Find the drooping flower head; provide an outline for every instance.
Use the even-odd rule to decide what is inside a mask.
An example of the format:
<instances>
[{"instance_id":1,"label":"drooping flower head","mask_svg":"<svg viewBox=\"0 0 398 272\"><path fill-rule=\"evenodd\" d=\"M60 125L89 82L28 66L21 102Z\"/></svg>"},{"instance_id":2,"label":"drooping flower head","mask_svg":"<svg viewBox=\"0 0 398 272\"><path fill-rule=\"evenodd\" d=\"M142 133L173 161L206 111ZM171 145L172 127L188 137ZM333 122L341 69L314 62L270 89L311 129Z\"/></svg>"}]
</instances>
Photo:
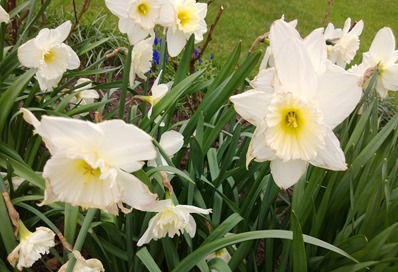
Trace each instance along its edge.
<instances>
[{"instance_id":1,"label":"drooping flower head","mask_svg":"<svg viewBox=\"0 0 398 272\"><path fill-rule=\"evenodd\" d=\"M203 3L198 3L194 0L166 0L163 4L160 13L159 20L159 24L167 28L168 53L173 57L177 56L182 50L190 36L194 33L195 39L195 44L203 40L203 35L207 30L207 26L205 21L205 17L207 12L207 4Z\"/></svg>"},{"instance_id":2,"label":"drooping flower head","mask_svg":"<svg viewBox=\"0 0 398 272\"><path fill-rule=\"evenodd\" d=\"M361 89L358 85L358 79L355 75L349 74L339 67L332 64L326 59L326 49L322 32L316 30L303 41L295 28L282 20L278 20L271 25L270 36L270 42L274 60L274 67L262 70L252 84L253 89L230 98L237 112L244 118L256 126L247 155L247 164L253 159L257 161L270 161L271 172L277 185L283 188L287 188L296 183L306 170L308 163L321 167L333 170L346 170L344 154L340 147L339 142L332 130L352 112L361 97Z\"/></svg>"},{"instance_id":3,"label":"drooping flower head","mask_svg":"<svg viewBox=\"0 0 398 272\"><path fill-rule=\"evenodd\" d=\"M129 41L132 45L134 45L146 38L153 30L158 19L162 0L132 0L128 1L124 0L106 0L105 2L107 6L113 14L119 17L119 30L123 33L127 33Z\"/></svg>"},{"instance_id":4,"label":"drooping flower head","mask_svg":"<svg viewBox=\"0 0 398 272\"><path fill-rule=\"evenodd\" d=\"M87 83L85 86L78 88L74 90L75 95L70 101L71 104L76 104L74 105L82 106L94 103L94 100L99 98L99 95L97 91L93 89L89 89L93 87L92 86L91 80L87 78L81 78L76 82L76 86L78 86L82 84ZM87 112L83 114L81 115L86 115L89 113Z\"/></svg>"},{"instance_id":5,"label":"drooping flower head","mask_svg":"<svg viewBox=\"0 0 398 272\"><path fill-rule=\"evenodd\" d=\"M123 202L136 209L146 210L155 205L157 197L149 191L148 187L130 173L141 169L144 161L156 158L156 151L152 143L152 138L143 131L131 124L127 124L121 120L111 120L96 124L86 121L60 117L43 116L40 122L32 113L25 109L21 109L24 115L24 119L35 127L35 132L41 136L52 156L47 162L43 170L43 176L46 181L45 196L41 205L48 204L58 201L62 201L86 208L97 208L116 215L119 207L123 212L130 212L123 206Z\"/></svg>"},{"instance_id":6,"label":"drooping flower head","mask_svg":"<svg viewBox=\"0 0 398 272\"><path fill-rule=\"evenodd\" d=\"M19 230L20 242L16 248L8 255L7 259L13 267L17 266L18 270L25 268L31 267L36 260L40 259L41 255L48 253L50 248L55 246L54 238L56 234L51 230L45 227L38 227L34 233L30 232L20 220L19 223Z\"/></svg>"},{"instance_id":7,"label":"drooping flower head","mask_svg":"<svg viewBox=\"0 0 398 272\"><path fill-rule=\"evenodd\" d=\"M75 250L71 251L76 259L76 262L74 267L72 271L75 272L101 272L105 271L105 270L102 264L99 260L94 258L86 260L82 257L80 252ZM61 268L57 271L59 272L63 272L67 271L67 266L68 268L69 261L62 265Z\"/></svg>"},{"instance_id":8,"label":"drooping flower head","mask_svg":"<svg viewBox=\"0 0 398 272\"><path fill-rule=\"evenodd\" d=\"M9 21L9 14L5 11L1 5L0 6L0 23L8 23Z\"/></svg>"},{"instance_id":9,"label":"drooping flower head","mask_svg":"<svg viewBox=\"0 0 398 272\"><path fill-rule=\"evenodd\" d=\"M398 91L398 50L395 49L396 44L394 35L391 29L386 26L378 31L370 47L369 51L363 54L363 61L361 65L367 68L362 69L366 71L366 70L370 68L377 68L378 76L376 85L376 89L382 99L387 95L388 90L394 91Z\"/></svg>"},{"instance_id":10,"label":"drooping flower head","mask_svg":"<svg viewBox=\"0 0 398 272\"><path fill-rule=\"evenodd\" d=\"M38 70L36 76L42 91L46 91L50 90L57 85L62 76L65 71L78 68L80 65L80 60L72 48L64 43L69 34L71 27L71 22L67 21L55 29L51 29L45 28L40 31L36 38L30 40L18 48L18 58L22 65L29 68L37 68Z\"/></svg>"},{"instance_id":11,"label":"drooping flower head","mask_svg":"<svg viewBox=\"0 0 398 272\"><path fill-rule=\"evenodd\" d=\"M191 236L189 237L194 237L196 230L196 223L194 219L190 213L210 214L211 209L202 209L194 206L188 205L174 205L171 199L167 199L159 201L157 205L150 211L157 212L157 213L149 222L148 228L140 239L137 244L139 246L149 242L151 240L157 240L166 236L173 238L177 233L178 237L181 233L186 232Z\"/></svg>"},{"instance_id":12,"label":"drooping flower head","mask_svg":"<svg viewBox=\"0 0 398 272\"><path fill-rule=\"evenodd\" d=\"M151 70L152 62L151 64L153 53L153 36L146 39L139 42L133 47L132 51L131 60L131 64L129 78L130 85L133 85L136 75L140 78L146 80L146 73Z\"/></svg>"},{"instance_id":13,"label":"drooping flower head","mask_svg":"<svg viewBox=\"0 0 398 272\"><path fill-rule=\"evenodd\" d=\"M178 152L182 147L184 142L184 138L182 134L176 131L172 130L163 133L160 138L159 143L159 144L165 152L169 158L172 158L174 154ZM148 166L152 166L155 167L161 165L167 165L167 163L163 156L160 155L160 162L159 164L156 160L152 160L148 161Z\"/></svg>"}]
</instances>

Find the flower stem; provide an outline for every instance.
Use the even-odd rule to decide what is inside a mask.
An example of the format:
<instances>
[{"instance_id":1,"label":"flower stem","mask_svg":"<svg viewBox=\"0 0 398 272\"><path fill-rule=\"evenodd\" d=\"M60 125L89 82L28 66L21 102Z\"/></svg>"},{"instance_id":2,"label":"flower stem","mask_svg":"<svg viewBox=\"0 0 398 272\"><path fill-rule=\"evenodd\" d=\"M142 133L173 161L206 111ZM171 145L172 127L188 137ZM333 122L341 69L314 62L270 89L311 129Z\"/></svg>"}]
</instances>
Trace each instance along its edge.
<instances>
[{"instance_id":1,"label":"flower stem","mask_svg":"<svg viewBox=\"0 0 398 272\"><path fill-rule=\"evenodd\" d=\"M89 229L92 221L95 215L96 215L97 209L89 209L86 215L82 225L75 243L73 249L74 250L80 251L83 245ZM67 268L67 272L72 272L76 262L76 258L74 257L73 253L69 253L69 262Z\"/></svg>"}]
</instances>

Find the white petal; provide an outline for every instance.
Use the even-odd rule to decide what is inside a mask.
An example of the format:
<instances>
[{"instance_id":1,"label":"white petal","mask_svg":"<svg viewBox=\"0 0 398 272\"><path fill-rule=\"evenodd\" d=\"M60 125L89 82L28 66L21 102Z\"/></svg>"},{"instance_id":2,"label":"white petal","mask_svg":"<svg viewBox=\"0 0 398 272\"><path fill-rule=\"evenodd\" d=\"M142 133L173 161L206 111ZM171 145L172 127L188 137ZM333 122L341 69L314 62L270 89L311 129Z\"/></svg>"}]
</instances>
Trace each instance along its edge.
<instances>
[{"instance_id":1,"label":"white petal","mask_svg":"<svg viewBox=\"0 0 398 272\"><path fill-rule=\"evenodd\" d=\"M273 82L275 79L275 71L272 67L268 69L264 69L260 70L258 74L250 83L251 86L256 90L266 92L273 92Z\"/></svg>"},{"instance_id":2,"label":"white petal","mask_svg":"<svg viewBox=\"0 0 398 272\"><path fill-rule=\"evenodd\" d=\"M310 100L315 96L317 88L317 77L307 50L302 42L296 39L287 39L278 52L278 55L275 54L275 67L281 83L286 92L290 92L295 96Z\"/></svg>"},{"instance_id":3,"label":"white petal","mask_svg":"<svg viewBox=\"0 0 398 272\"><path fill-rule=\"evenodd\" d=\"M39 74L44 78L48 79L49 80L56 78L60 76L66 71L68 67L69 55L69 48L66 44L63 44L59 45L55 45L48 50L53 54L53 56L47 63L44 59L39 67L38 75Z\"/></svg>"},{"instance_id":4,"label":"white petal","mask_svg":"<svg viewBox=\"0 0 398 272\"><path fill-rule=\"evenodd\" d=\"M9 21L9 14L5 11L1 5L0 6L0 23L5 22L3 23L8 23Z\"/></svg>"},{"instance_id":5,"label":"white petal","mask_svg":"<svg viewBox=\"0 0 398 272\"><path fill-rule=\"evenodd\" d=\"M285 162L278 159L274 159L276 160L272 160L270 166L272 175L275 182L281 189L286 189L298 182L298 181L305 172L307 168L308 164L306 161L300 160L292 160Z\"/></svg>"},{"instance_id":6,"label":"white petal","mask_svg":"<svg viewBox=\"0 0 398 272\"><path fill-rule=\"evenodd\" d=\"M268 104L271 102L273 94L255 90L250 90L243 93L235 95L230 97L230 101L234 104L234 107L237 113L243 117L243 118L251 123L256 126L260 125L266 116Z\"/></svg>"},{"instance_id":7,"label":"white petal","mask_svg":"<svg viewBox=\"0 0 398 272\"><path fill-rule=\"evenodd\" d=\"M66 40L70 33L70 32L72 25L70 21L66 21L55 29L53 30L58 33L55 35L53 35L57 37L54 40L54 42L59 43L61 43Z\"/></svg>"},{"instance_id":8,"label":"white petal","mask_svg":"<svg viewBox=\"0 0 398 272\"><path fill-rule=\"evenodd\" d=\"M167 45L168 52L171 57L175 57L181 52L185 45L187 41L183 32L179 30L177 30L173 31L172 29L168 29L167 34Z\"/></svg>"},{"instance_id":9,"label":"white petal","mask_svg":"<svg viewBox=\"0 0 398 272\"><path fill-rule=\"evenodd\" d=\"M132 20L128 18L120 18L118 26L119 26L119 30L123 33L127 33L129 41L131 45L134 45L143 40L151 33L151 31L143 29Z\"/></svg>"},{"instance_id":10,"label":"white petal","mask_svg":"<svg viewBox=\"0 0 398 272\"><path fill-rule=\"evenodd\" d=\"M176 153L182 148L184 141L183 135L180 133L176 131L171 130L166 132L162 134L159 143L161 147L162 147L169 157L173 156Z\"/></svg>"},{"instance_id":11,"label":"white petal","mask_svg":"<svg viewBox=\"0 0 398 272\"><path fill-rule=\"evenodd\" d=\"M141 246L144 244L148 243L154 238L153 235L153 231L155 227L155 222L157 222L160 218L161 214L157 214L152 218L150 219L147 230L145 232L142 236L137 243L137 246Z\"/></svg>"},{"instance_id":12,"label":"white petal","mask_svg":"<svg viewBox=\"0 0 398 272\"><path fill-rule=\"evenodd\" d=\"M103 137L104 133L100 130L98 126L90 122L68 118L47 116L43 116L40 125L35 128L37 133L42 136L43 139L53 156L58 153L69 153L84 150L97 150L97 146L102 146Z\"/></svg>"},{"instance_id":13,"label":"white petal","mask_svg":"<svg viewBox=\"0 0 398 272\"><path fill-rule=\"evenodd\" d=\"M149 191L148 187L137 178L130 174L120 171L117 177L118 181L123 189L123 195L121 201L127 204L133 208L143 211L150 211L157 203L157 195Z\"/></svg>"},{"instance_id":14,"label":"white petal","mask_svg":"<svg viewBox=\"0 0 398 272\"><path fill-rule=\"evenodd\" d=\"M121 120L110 120L97 124L103 131L104 135L103 136L104 140L98 149L101 156L107 162L128 172L132 172L141 169L144 161L156 158L156 151L151 138L148 134L139 128L131 124L127 124Z\"/></svg>"},{"instance_id":15,"label":"white petal","mask_svg":"<svg viewBox=\"0 0 398 272\"><path fill-rule=\"evenodd\" d=\"M41 91L45 92L52 91L54 87L56 87L58 84L62 77L62 75L61 75L58 77L52 79L48 79L42 76L41 75L40 73L36 73L36 76L35 76L39 84Z\"/></svg>"},{"instance_id":16,"label":"white petal","mask_svg":"<svg viewBox=\"0 0 398 272\"><path fill-rule=\"evenodd\" d=\"M350 74L341 69L340 72L332 71L326 73L319 77L319 90L315 99L318 103L320 109L323 113L324 117L324 122L332 129L342 122L354 109L360 100L362 93L362 89L358 85L358 78L356 75Z\"/></svg>"},{"instance_id":17,"label":"white petal","mask_svg":"<svg viewBox=\"0 0 398 272\"><path fill-rule=\"evenodd\" d=\"M369 52L373 58L379 61L383 61L386 62L391 56L395 50L395 39L393 33L391 29L387 27L384 27L378 31L373 41L369 50Z\"/></svg>"},{"instance_id":18,"label":"white petal","mask_svg":"<svg viewBox=\"0 0 398 272\"><path fill-rule=\"evenodd\" d=\"M180 211L186 214L191 213L204 214L208 214L212 212L212 210L210 209L203 209L195 206L189 205L177 205L176 207L175 205L175 210Z\"/></svg>"},{"instance_id":19,"label":"white petal","mask_svg":"<svg viewBox=\"0 0 398 272\"><path fill-rule=\"evenodd\" d=\"M123 17L126 18L128 17L127 13L129 6L129 1L121 0L105 0L105 3L106 5L113 14L119 17Z\"/></svg>"},{"instance_id":20,"label":"white petal","mask_svg":"<svg viewBox=\"0 0 398 272\"><path fill-rule=\"evenodd\" d=\"M35 40L34 39L27 41L25 44L21 45L18 49L18 58L22 65L29 68L35 68L39 67L40 63L41 60L43 56L42 51L38 48L36 46Z\"/></svg>"},{"instance_id":21,"label":"white petal","mask_svg":"<svg viewBox=\"0 0 398 272\"><path fill-rule=\"evenodd\" d=\"M99 97L99 95L97 91L95 90L85 90L80 93L80 97L86 100L89 99L98 99Z\"/></svg>"},{"instance_id":22,"label":"white petal","mask_svg":"<svg viewBox=\"0 0 398 272\"><path fill-rule=\"evenodd\" d=\"M26 122L34 126L35 128L39 126L40 125L40 121L33 115L33 113L28 110L24 108L22 108L19 110L23 113L23 117Z\"/></svg>"},{"instance_id":23,"label":"white petal","mask_svg":"<svg viewBox=\"0 0 398 272\"><path fill-rule=\"evenodd\" d=\"M278 51L287 40L293 38L300 38L300 36L298 32L293 25L290 24L286 22L282 19L275 21L271 24L269 39L270 37L270 43L272 50L273 54L278 54Z\"/></svg>"},{"instance_id":24,"label":"white petal","mask_svg":"<svg viewBox=\"0 0 398 272\"><path fill-rule=\"evenodd\" d=\"M162 5L157 23L164 27L169 27L177 25L177 14L176 5L174 1L170 0L165 0Z\"/></svg>"},{"instance_id":25,"label":"white petal","mask_svg":"<svg viewBox=\"0 0 398 272\"><path fill-rule=\"evenodd\" d=\"M327 52L323 34L323 28L319 28L313 31L305 38L304 43L307 48L311 62L312 62L314 68L318 75L323 73L326 69L325 64L325 60L327 57Z\"/></svg>"},{"instance_id":26,"label":"white petal","mask_svg":"<svg viewBox=\"0 0 398 272\"><path fill-rule=\"evenodd\" d=\"M189 215L189 220L188 225L189 223L190 227L187 231L190 237L193 238L195 236L196 232L196 223L193 217L194 216Z\"/></svg>"},{"instance_id":27,"label":"white petal","mask_svg":"<svg viewBox=\"0 0 398 272\"><path fill-rule=\"evenodd\" d=\"M247 168L251 160L254 159L259 162L269 161L275 159L275 154L268 146L266 142L264 132L266 128L264 124L257 127L251 139L247 153L246 164Z\"/></svg>"},{"instance_id":28,"label":"white petal","mask_svg":"<svg viewBox=\"0 0 398 272\"><path fill-rule=\"evenodd\" d=\"M398 90L398 64L394 64L383 70L381 75L381 79L384 87L389 90L396 91Z\"/></svg>"},{"instance_id":29,"label":"white petal","mask_svg":"<svg viewBox=\"0 0 398 272\"><path fill-rule=\"evenodd\" d=\"M350 33L351 33L356 36L360 36L363 30L364 24L362 20L361 20L357 22L356 22L355 26L351 29Z\"/></svg>"},{"instance_id":30,"label":"white petal","mask_svg":"<svg viewBox=\"0 0 398 272\"><path fill-rule=\"evenodd\" d=\"M69 54L69 58L67 62L67 69L72 70L70 69L75 69L79 68L80 64L80 62L79 58L76 53L75 53L71 47L67 46L66 47L67 51L68 49Z\"/></svg>"},{"instance_id":31,"label":"white petal","mask_svg":"<svg viewBox=\"0 0 398 272\"><path fill-rule=\"evenodd\" d=\"M108 178L102 179L95 173L97 172L92 173L83 166L89 164L81 159L72 159L61 155L59 156L53 156L46 164L43 170L43 176L46 180L45 200L39 205L49 204L55 201L61 201L69 203L75 206L81 206L85 208L98 208L114 214L117 213L117 205L120 201L122 196L122 191L120 187L115 185L115 178L119 178L119 176L116 177L116 170L113 170L114 175L109 175Z\"/></svg>"},{"instance_id":32,"label":"white petal","mask_svg":"<svg viewBox=\"0 0 398 272\"><path fill-rule=\"evenodd\" d=\"M347 166L345 162L345 157L343 152L340 146L339 140L337 138L334 134L332 130L328 129L325 136L325 146L323 150L318 150L318 154L316 158L309 162L315 166L332 170L337 171L342 171L347 169Z\"/></svg>"}]
</instances>

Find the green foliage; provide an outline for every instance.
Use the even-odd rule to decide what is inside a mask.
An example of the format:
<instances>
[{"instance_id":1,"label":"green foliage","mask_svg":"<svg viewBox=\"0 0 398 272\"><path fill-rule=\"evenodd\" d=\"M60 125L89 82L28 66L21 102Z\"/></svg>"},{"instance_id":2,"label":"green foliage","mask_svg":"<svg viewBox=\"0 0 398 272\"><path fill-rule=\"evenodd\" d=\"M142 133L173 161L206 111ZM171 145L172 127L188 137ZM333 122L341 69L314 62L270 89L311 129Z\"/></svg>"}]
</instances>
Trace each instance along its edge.
<instances>
[{"instance_id":1,"label":"green foliage","mask_svg":"<svg viewBox=\"0 0 398 272\"><path fill-rule=\"evenodd\" d=\"M107 271L209 271L214 268L223 271L360 271L367 269L378 271L392 271L397 268L398 257L398 160L398 115L393 108L379 101L374 90L375 78L371 81L355 111L335 130L345 154L348 167L347 171L335 172L311 166L293 189L280 190L273 181L268 162L246 165L246 154L255 128L237 115L229 100L230 95L248 90L248 78L258 65L262 53L257 50L241 60L241 53L247 49L247 44L239 42L220 65L216 74L210 64L195 66L196 71L191 71L191 58L195 48L192 36L173 72L170 91L155 105L149 119L145 103L135 99L137 95L148 95L153 78L130 86L128 78L132 45L126 50L127 42L119 37L105 35L101 30L103 19L93 22L92 28L78 28L67 40L84 63L78 70L65 73L60 84L50 92L42 92L34 76L35 69L27 70L18 63L17 48L36 32L35 23L43 15L49 1L42 5L33 0L19 4L13 16L24 13L31 4L33 11L19 29L19 40L13 45L2 31L2 46L10 46L0 60L0 170L6 174L0 183L1 193L7 192L21 219L32 232L36 226L47 226L57 233L62 232L67 242L76 250L85 250L87 258L99 258ZM137 243L155 214L136 210L117 216L93 209L87 210L61 202L39 207L35 205L43 200L45 182L40 173L50 156L39 136L33 136L32 127L24 121L19 111L22 106L31 110L36 116L45 115L80 118L91 121L95 120L93 112L97 111L103 120L118 118L137 125L153 137L155 146L164 157L168 165L153 167L147 166L133 174L162 199L170 197L177 203L212 209L211 215L193 215L197 225L196 235L192 238L186 233L171 238L166 237L138 248ZM6 257L18 244L5 202L0 199L0 210L2 221L0 228L0 271L12 270ZM77 79L84 76L93 80L93 88L102 94L99 102L83 106L70 104ZM171 158L159 143L162 132L177 129L184 137L183 148ZM178 119L181 101L199 93L203 94L194 112L186 119ZM204 261L207 256L224 248L231 258L228 263L220 258ZM69 247L52 253L61 265L68 260ZM14 188L12 180L15 175L25 180L18 189ZM174 189L172 196L164 185L164 174ZM113 59L108 56L115 49L120 49Z\"/></svg>"}]
</instances>

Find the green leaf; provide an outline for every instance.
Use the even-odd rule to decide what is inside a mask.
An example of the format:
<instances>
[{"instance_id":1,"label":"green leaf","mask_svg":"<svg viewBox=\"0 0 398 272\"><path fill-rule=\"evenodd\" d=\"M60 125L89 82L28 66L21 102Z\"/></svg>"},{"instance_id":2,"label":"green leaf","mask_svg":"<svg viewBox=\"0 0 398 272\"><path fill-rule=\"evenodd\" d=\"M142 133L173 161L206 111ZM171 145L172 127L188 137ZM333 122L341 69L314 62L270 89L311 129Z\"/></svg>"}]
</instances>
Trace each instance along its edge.
<instances>
[{"instance_id":1,"label":"green leaf","mask_svg":"<svg viewBox=\"0 0 398 272\"><path fill-rule=\"evenodd\" d=\"M185 46L185 50L183 55L181 59L178 64L178 67L174 81L174 84L177 84L183 80L187 75L189 71L190 67L190 63L192 56L194 45L195 37L193 33Z\"/></svg>"},{"instance_id":2,"label":"green leaf","mask_svg":"<svg viewBox=\"0 0 398 272\"><path fill-rule=\"evenodd\" d=\"M1 106L0 115L0 135L6 123L7 119L14 104L18 97L25 89L27 85L36 72L36 69L31 69L26 72L22 75L15 79L13 84L6 90L0 98L0 108Z\"/></svg>"},{"instance_id":3,"label":"green leaf","mask_svg":"<svg viewBox=\"0 0 398 272\"><path fill-rule=\"evenodd\" d=\"M307 258L305 249L304 245L304 241L301 227L300 223L294 211L292 209L291 214L291 226L293 233L292 253L293 265L293 271L301 272L302 271L307 271L307 264L306 260Z\"/></svg>"},{"instance_id":4,"label":"green leaf","mask_svg":"<svg viewBox=\"0 0 398 272\"><path fill-rule=\"evenodd\" d=\"M264 230L262 231L254 231L236 234L236 235L226 237L213 241L202 246L197 249L179 263L172 271L188 271L191 269L199 262L212 252L231 245L247 241L261 239L277 238L291 240L293 239L293 234L291 231L281 230ZM303 235L304 242L324 248L335 252L357 263L359 263L357 260L344 251L328 243L313 237L307 235Z\"/></svg>"},{"instance_id":5,"label":"green leaf","mask_svg":"<svg viewBox=\"0 0 398 272\"><path fill-rule=\"evenodd\" d=\"M143 247L143 248L139 250L136 254L136 255L143 263L148 270L152 272L161 272L160 268L158 266L155 261L149 253L146 247Z\"/></svg>"}]
</instances>

